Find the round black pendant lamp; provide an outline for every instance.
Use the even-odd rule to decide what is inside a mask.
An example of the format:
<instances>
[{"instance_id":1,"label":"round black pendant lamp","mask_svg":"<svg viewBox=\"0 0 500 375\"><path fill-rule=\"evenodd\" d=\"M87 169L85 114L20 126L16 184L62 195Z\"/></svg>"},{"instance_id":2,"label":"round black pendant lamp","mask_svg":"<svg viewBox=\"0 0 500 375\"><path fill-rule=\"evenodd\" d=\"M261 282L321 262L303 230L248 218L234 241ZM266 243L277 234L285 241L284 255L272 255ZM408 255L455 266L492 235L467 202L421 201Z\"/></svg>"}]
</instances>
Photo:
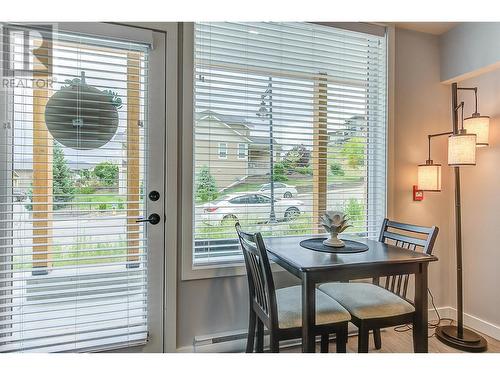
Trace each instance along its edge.
<instances>
[{"instance_id":1,"label":"round black pendant lamp","mask_svg":"<svg viewBox=\"0 0 500 375\"><path fill-rule=\"evenodd\" d=\"M46 105L45 112L45 119L46 125L53 138L64 146L79 150L87 150L99 148L108 143L113 137L117 131L119 119L117 110L121 105L121 100L108 90L101 90L85 83L85 74L82 70L80 79L72 79L68 84L52 95Z\"/></svg>"}]
</instances>

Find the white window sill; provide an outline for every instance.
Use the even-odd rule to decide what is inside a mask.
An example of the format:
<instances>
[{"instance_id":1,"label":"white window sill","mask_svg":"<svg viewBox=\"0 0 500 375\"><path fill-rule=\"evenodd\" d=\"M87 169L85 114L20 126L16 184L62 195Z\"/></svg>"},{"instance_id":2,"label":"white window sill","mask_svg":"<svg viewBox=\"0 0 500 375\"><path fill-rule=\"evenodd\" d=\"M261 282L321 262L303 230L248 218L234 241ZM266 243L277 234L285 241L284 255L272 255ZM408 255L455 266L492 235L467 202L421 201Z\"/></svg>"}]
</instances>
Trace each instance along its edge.
<instances>
[{"instance_id":1,"label":"white window sill","mask_svg":"<svg viewBox=\"0 0 500 375\"><path fill-rule=\"evenodd\" d=\"M204 260L194 264L188 269L183 269L181 280L185 281L190 280L194 280L223 277L233 277L246 275L246 270L242 254L238 256L219 257L212 260ZM283 268L271 261L271 268L273 272L278 272L285 271Z\"/></svg>"}]
</instances>

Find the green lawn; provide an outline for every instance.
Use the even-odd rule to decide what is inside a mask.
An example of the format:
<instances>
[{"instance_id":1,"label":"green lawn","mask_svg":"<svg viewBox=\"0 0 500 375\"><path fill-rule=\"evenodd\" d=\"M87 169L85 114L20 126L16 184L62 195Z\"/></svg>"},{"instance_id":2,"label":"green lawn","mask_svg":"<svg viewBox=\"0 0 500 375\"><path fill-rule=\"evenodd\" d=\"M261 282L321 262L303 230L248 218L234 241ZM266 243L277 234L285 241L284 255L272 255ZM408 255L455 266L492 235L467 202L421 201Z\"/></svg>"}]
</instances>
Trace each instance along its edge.
<instances>
[{"instance_id":1,"label":"green lawn","mask_svg":"<svg viewBox=\"0 0 500 375\"><path fill-rule=\"evenodd\" d=\"M260 224L255 221L247 220L240 220L240 223L246 230L254 232L260 232L264 237L269 236L288 236L309 235L313 233L312 229L315 225L311 213L304 213L293 220L279 222L273 225L265 224ZM227 239L236 238L236 234L234 228L234 223L229 222L216 225L201 224L196 229L196 235L195 240L206 240ZM362 205L348 208L347 212L352 211L351 216L353 213L352 227L348 228L345 233L357 233L365 231L366 220L366 216L363 211Z\"/></svg>"},{"instance_id":2,"label":"green lawn","mask_svg":"<svg viewBox=\"0 0 500 375\"><path fill-rule=\"evenodd\" d=\"M82 239L80 243L72 245L59 246L57 245L53 247L54 254L52 254L53 266L58 267L72 265L86 265L106 263L125 262L126 260L127 250L123 248L127 247L127 242L123 241L107 243L88 244L93 240L89 238L90 239ZM100 257L100 258L77 260L79 258L89 258L91 257Z\"/></svg>"},{"instance_id":3,"label":"green lawn","mask_svg":"<svg viewBox=\"0 0 500 375\"><path fill-rule=\"evenodd\" d=\"M96 210L107 210L115 208L118 209L124 209L124 202L126 201L126 197L120 195L116 195L109 193L111 194L80 194L76 195L73 202L80 204L78 205L81 209ZM88 202L88 205L84 204Z\"/></svg>"},{"instance_id":4,"label":"green lawn","mask_svg":"<svg viewBox=\"0 0 500 375\"><path fill-rule=\"evenodd\" d=\"M116 241L108 243L102 243L90 244L92 238L82 238L80 242L72 245L54 245L49 256L52 260L52 267L58 267L76 265L89 265L106 263L125 262L127 259L127 242L123 241ZM14 270L30 269L32 266L31 256L18 255L14 257L14 261L24 263L14 265ZM80 259L82 258L94 258L92 259Z\"/></svg>"},{"instance_id":5,"label":"green lawn","mask_svg":"<svg viewBox=\"0 0 500 375\"><path fill-rule=\"evenodd\" d=\"M260 224L256 221L252 220L240 220L240 224L248 230L257 231L261 232L263 236L268 236L299 235L311 233L312 221L311 214L305 213L295 219L288 221L283 221L272 225L266 224ZM229 222L216 225L201 224L196 230L196 235L195 240L214 239L228 239L235 238L236 233L232 222Z\"/></svg>"}]
</instances>

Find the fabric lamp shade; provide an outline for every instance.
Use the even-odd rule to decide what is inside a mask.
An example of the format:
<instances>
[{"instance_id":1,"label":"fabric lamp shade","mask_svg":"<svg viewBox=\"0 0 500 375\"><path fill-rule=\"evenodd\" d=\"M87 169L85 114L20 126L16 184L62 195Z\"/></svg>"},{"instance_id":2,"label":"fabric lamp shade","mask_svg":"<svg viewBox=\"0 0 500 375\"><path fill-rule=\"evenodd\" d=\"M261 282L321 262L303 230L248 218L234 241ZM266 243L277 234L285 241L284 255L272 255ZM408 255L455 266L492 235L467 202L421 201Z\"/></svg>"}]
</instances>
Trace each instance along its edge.
<instances>
[{"instance_id":1,"label":"fabric lamp shade","mask_svg":"<svg viewBox=\"0 0 500 375\"><path fill-rule=\"evenodd\" d=\"M426 163L418 166L418 187L420 190L431 191L441 191L441 164L433 164L432 161Z\"/></svg>"},{"instance_id":2,"label":"fabric lamp shade","mask_svg":"<svg viewBox=\"0 0 500 375\"><path fill-rule=\"evenodd\" d=\"M476 134L461 133L452 135L448 139L448 165L453 166L476 165Z\"/></svg>"},{"instance_id":3,"label":"fabric lamp shade","mask_svg":"<svg viewBox=\"0 0 500 375\"><path fill-rule=\"evenodd\" d=\"M464 119L464 128L467 132L467 134L476 134L477 138L477 143L475 144L479 147L483 147L488 146L489 130L490 116L473 116L468 118Z\"/></svg>"}]
</instances>

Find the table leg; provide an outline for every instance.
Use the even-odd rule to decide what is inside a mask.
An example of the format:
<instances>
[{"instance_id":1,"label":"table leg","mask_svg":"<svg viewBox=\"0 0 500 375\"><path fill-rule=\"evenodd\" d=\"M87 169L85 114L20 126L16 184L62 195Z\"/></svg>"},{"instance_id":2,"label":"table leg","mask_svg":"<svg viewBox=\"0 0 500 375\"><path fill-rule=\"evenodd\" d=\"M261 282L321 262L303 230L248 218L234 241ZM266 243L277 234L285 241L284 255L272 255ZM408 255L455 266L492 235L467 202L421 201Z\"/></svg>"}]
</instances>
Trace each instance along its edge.
<instances>
[{"instance_id":1,"label":"table leg","mask_svg":"<svg viewBox=\"0 0 500 375\"><path fill-rule=\"evenodd\" d=\"M311 281L308 274L304 273L302 280L302 351L305 353L310 353L315 351L315 338L314 334L316 303L315 282Z\"/></svg>"},{"instance_id":2,"label":"table leg","mask_svg":"<svg viewBox=\"0 0 500 375\"><path fill-rule=\"evenodd\" d=\"M419 266L419 270L415 275L415 297L414 301L415 305L415 319L413 325L413 334L414 352L419 353L428 353L428 300L427 293L428 284L427 263L421 263Z\"/></svg>"}]
</instances>

